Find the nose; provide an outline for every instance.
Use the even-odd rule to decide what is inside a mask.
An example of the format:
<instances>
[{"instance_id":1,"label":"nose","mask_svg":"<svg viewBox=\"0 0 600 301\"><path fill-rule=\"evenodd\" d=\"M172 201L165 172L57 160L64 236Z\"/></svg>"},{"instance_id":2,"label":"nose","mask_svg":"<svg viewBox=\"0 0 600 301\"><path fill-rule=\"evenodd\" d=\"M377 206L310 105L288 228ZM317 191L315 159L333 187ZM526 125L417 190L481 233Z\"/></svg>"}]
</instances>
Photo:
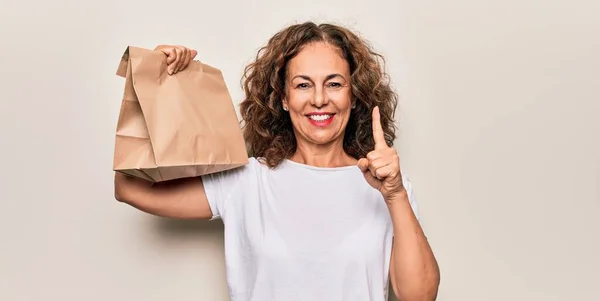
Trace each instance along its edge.
<instances>
[{"instance_id":1,"label":"nose","mask_svg":"<svg viewBox=\"0 0 600 301\"><path fill-rule=\"evenodd\" d=\"M328 98L325 89L321 87L319 87L315 89L315 93L313 97L313 101L312 103L315 107L320 108L328 104Z\"/></svg>"}]
</instances>

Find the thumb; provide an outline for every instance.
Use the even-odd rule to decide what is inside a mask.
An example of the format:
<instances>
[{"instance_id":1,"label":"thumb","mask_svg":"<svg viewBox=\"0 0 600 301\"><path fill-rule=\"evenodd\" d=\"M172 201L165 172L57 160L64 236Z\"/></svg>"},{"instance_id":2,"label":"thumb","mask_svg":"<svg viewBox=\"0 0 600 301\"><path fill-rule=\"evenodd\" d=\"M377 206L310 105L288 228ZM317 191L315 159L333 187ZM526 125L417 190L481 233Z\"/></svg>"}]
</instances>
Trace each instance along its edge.
<instances>
[{"instance_id":1,"label":"thumb","mask_svg":"<svg viewBox=\"0 0 600 301\"><path fill-rule=\"evenodd\" d=\"M361 158L358 162L357 164L359 168L362 172L365 179L370 186L378 190L381 185L381 184L377 178L373 176L369 169L369 163L368 159L364 158Z\"/></svg>"},{"instance_id":2,"label":"thumb","mask_svg":"<svg viewBox=\"0 0 600 301\"><path fill-rule=\"evenodd\" d=\"M364 173L368 171L368 165L369 163L367 159L365 158L361 158L357 163L357 165L362 172Z\"/></svg>"}]
</instances>

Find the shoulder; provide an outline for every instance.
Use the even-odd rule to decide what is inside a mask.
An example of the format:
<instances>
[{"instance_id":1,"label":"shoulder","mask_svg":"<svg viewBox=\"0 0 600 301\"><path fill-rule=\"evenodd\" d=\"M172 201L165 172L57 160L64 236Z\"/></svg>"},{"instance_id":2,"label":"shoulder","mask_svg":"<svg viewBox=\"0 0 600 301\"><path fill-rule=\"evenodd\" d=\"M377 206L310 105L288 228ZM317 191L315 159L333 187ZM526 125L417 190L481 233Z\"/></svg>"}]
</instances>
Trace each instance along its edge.
<instances>
[{"instance_id":1,"label":"shoulder","mask_svg":"<svg viewBox=\"0 0 600 301\"><path fill-rule=\"evenodd\" d=\"M259 159L252 157L248 158L248 163L238 167L232 168L217 172L207 174L202 176L205 185L211 185L215 184L220 185L234 185L238 187L246 183L252 182L250 180L256 177L263 170L268 168L266 164L261 163Z\"/></svg>"},{"instance_id":2,"label":"shoulder","mask_svg":"<svg viewBox=\"0 0 600 301\"><path fill-rule=\"evenodd\" d=\"M251 173L257 171L258 169L266 167L266 165L262 163L258 158L253 157L249 157L247 163L241 166L224 170L219 172L209 174L209 175L216 176L240 175L245 174Z\"/></svg>"},{"instance_id":3,"label":"shoulder","mask_svg":"<svg viewBox=\"0 0 600 301\"><path fill-rule=\"evenodd\" d=\"M202 179L204 191L213 214L213 218L223 217L233 210L230 209L235 207L236 201L254 193L259 188L257 184L257 180L262 164L255 158L248 158L248 163L242 166L228 169L221 171L203 175Z\"/></svg>"}]
</instances>

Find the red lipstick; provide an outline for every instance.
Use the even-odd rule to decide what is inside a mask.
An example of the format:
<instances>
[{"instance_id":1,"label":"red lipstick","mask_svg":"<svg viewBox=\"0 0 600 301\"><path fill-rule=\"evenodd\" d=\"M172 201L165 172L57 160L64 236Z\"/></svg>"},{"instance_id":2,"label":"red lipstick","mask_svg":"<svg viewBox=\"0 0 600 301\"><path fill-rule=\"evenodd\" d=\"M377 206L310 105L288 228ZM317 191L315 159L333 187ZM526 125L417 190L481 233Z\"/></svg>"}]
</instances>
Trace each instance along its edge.
<instances>
[{"instance_id":1,"label":"red lipstick","mask_svg":"<svg viewBox=\"0 0 600 301\"><path fill-rule=\"evenodd\" d=\"M320 127L324 127L330 124L333 120L335 114L334 113L326 112L312 112L305 115L308 119L310 123L316 126Z\"/></svg>"}]
</instances>

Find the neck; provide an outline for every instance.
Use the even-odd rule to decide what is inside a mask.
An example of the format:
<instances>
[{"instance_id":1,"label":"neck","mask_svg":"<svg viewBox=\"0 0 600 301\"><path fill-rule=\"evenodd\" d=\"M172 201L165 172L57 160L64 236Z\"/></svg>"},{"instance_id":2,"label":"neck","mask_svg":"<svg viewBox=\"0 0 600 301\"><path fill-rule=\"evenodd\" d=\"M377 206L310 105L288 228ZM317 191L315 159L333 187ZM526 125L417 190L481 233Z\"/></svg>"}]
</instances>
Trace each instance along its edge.
<instances>
[{"instance_id":1,"label":"neck","mask_svg":"<svg viewBox=\"0 0 600 301\"><path fill-rule=\"evenodd\" d=\"M317 167L339 167L352 165L356 164L357 160L346 154L343 148L343 140L339 140L326 145L318 145L307 143L302 143L301 141L297 141L297 148L295 154L290 159L292 161Z\"/></svg>"}]
</instances>

